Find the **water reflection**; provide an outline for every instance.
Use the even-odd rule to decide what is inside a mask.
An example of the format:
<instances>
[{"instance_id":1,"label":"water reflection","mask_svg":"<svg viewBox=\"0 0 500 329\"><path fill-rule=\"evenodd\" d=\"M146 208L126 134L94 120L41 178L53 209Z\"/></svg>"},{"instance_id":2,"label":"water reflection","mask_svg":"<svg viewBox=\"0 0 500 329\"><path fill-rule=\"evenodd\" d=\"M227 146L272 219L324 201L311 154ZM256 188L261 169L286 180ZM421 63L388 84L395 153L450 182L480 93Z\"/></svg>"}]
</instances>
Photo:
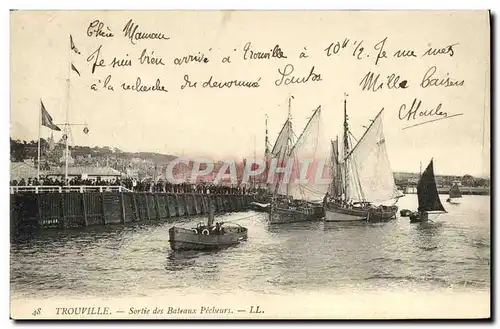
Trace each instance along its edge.
<instances>
[{"instance_id":1,"label":"water reflection","mask_svg":"<svg viewBox=\"0 0 500 329\"><path fill-rule=\"evenodd\" d=\"M323 226L324 230L340 230L340 231L352 229L359 229L359 227L364 227L368 226L368 222L364 221L346 221L344 222L324 222Z\"/></svg>"},{"instance_id":2,"label":"water reflection","mask_svg":"<svg viewBox=\"0 0 500 329\"><path fill-rule=\"evenodd\" d=\"M415 247L425 250L431 250L437 248L442 242L441 236L444 231L445 226L443 222L436 222L431 221L427 222L411 224L411 232L412 242Z\"/></svg>"},{"instance_id":3,"label":"water reflection","mask_svg":"<svg viewBox=\"0 0 500 329\"><path fill-rule=\"evenodd\" d=\"M364 289L396 287L422 289L433 289L437 287L451 287L467 281L467 286L482 287L489 285L490 236L488 211L489 199L479 197L465 198L460 208L453 207L435 223L410 224L408 218L400 218L386 223L346 222L308 222L274 225L268 225L266 213L247 212L219 215L218 221L235 222L249 229L248 240L236 246L214 251L171 251L168 240L168 230L174 222L161 221L147 224L121 225L66 231L49 231L17 237L11 245L11 285L13 295L18 296L125 296L161 294L166 295L173 289L188 293L209 290L233 293L235 289L270 294L286 291L334 289ZM194 227L201 218L175 220L175 226Z\"/></svg>"},{"instance_id":4,"label":"water reflection","mask_svg":"<svg viewBox=\"0 0 500 329\"><path fill-rule=\"evenodd\" d=\"M222 249L206 251L184 250L168 250L164 268L168 271L177 271L185 269L188 269L192 266L196 265L196 261L203 257L210 258L217 257L221 257L220 253L223 253L225 249L232 248L230 247Z\"/></svg>"},{"instance_id":5,"label":"water reflection","mask_svg":"<svg viewBox=\"0 0 500 329\"><path fill-rule=\"evenodd\" d=\"M281 224L271 224L267 223L267 230L271 233L277 234L280 233L284 233L288 234L290 232L294 232L307 230L308 231L312 230L316 230L321 227L322 227L323 223L322 221L306 221L304 222L285 223Z\"/></svg>"}]
</instances>

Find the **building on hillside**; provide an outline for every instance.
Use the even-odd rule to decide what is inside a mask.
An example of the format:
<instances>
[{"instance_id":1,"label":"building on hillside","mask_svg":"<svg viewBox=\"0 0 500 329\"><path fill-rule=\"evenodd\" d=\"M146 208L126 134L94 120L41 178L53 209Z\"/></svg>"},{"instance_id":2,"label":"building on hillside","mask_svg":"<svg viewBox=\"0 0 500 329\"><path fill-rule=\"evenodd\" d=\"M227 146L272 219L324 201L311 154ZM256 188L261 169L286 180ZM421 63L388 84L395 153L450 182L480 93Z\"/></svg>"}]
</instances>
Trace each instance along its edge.
<instances>
[{"instance_id":1,"label":"building on hillside","mask_svg":"<svg viewBox=\"0 0 500 329\"><path fill-rule=\"evenodd\" d=\"M68 156L68 165L72 166L73 164L74 166L75 161L71 155L71 152L67 152L69 153ZM66 158L66 153L65 151L63 155L59 160L59 161L61 164L65 164Z\"/></svg>"},{"instance_id":2,"label":"building on hillside","mask_svg":"<svg viewBox=\"0 0 500 329\"><path fill-rule=\"evenodd\" d=\"M10 165L10 179L11 183L14 179L15 180L19 182L23 177L26 182L29 178L36 178L38 173L36 168L35 167L24 162L11 162Z\"/></svg>"},{"instance_id":3,"label":"building on hillside","mask_svg":"<svg viewBox=\"0 0 500 329\"><path fill-rule=\"evenodd\" d=\"M121 178L122 174L121 172L112 168L108 167L68 167L68 178L71 179L76 177L84 179L89 179L95 182L98 178L102 181L112 181L116 179ZM46 173L46 176L52 178L64 179L65 175L65 168L63 167Z\"/></svg>"}]
</instances>

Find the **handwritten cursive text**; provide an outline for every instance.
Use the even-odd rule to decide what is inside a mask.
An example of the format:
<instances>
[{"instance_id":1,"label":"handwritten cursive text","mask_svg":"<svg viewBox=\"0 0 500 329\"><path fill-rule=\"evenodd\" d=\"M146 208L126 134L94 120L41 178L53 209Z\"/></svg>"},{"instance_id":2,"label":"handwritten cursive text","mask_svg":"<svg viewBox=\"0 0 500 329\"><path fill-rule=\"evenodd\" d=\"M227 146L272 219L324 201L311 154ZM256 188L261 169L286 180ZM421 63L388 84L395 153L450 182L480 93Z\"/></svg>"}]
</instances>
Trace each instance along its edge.
<instances>
[{"instance_id":1,"label":"handwritten cursive text","mask_svg":"<svg viewBox=\"0 0 500 329\"><path fill-rule=\"evenodd\" d=\"M359 84L363 91L371 91L375 92L383 88L384 84L388 89L404 89L408 88L408 81L402 78L394 73L390 74L384 82L379 82L380 74L376 74L370 71L363 78Z\"/></svg>"},{"instance_id":2,"label":"handwritten cursive text","mask_svg":"<svg viewBox=\"0 0 500 329\"><path fill-rule=\"evenodd\" d=\"M436 66L432 66L424 75L420 84L421 88L434 87L459 87L464 85L465 80L454 80L450 77L448 72L445 77L438 78L433 76L438 72Z\"/></svg>"},{"instance_id":3,"label":"handwritten cursive text","mask_svg":"<svg viewBox=\"0 0 500 329\"><path fill-rule=\"evenodd\" d=\"M143 85L140 77L138 77L133 85L123 82L120 86L126 91L146 92L153 91L157 91L168 92L168 91L161 83L160 78L156 79L155 85Z\"/></svg>"},{"instance_id":4,"label":"handwritten cursive text","mask_svg":"<svg viewBox=\"0 0 500 329\"><path fill-rule=\"evenodd\" d=\"M447 117L449 113L441 111L442 103L438 104L435 108L431 109L421 109L422 101L415 98L412 103L409 109L406 104L402 104L399 110L399 119L408 121L417 119L417 117L425 117L440 116Z\"/></svg>"},{"instance_id":5,"label":"handwritten cursive text","mask_svg":"<svg viewBox=\"0 0 500 329\"><path fill-rule=\"evenodd\" d=\"M87 36L92 37L92 36L96 37L100 37L109 38L113 37L114 35L109 27L104 25L104 23L99 20L93 20L95 21L91 22L87 29Z\"/></svg>"},{"instance_id":6,"label":"handwritten cursive text","mask_svg":"<svg viewBox=\"0 0 500 329\"><path fill-rule=\"evenodd\" d=\"M124 36L129 38L130 42L134 45L140 40L146 39L169 40L170 38L171 37L166 37L163 33L157 32L142 32L138 31L139 25L135 24L131 18L127 23L122 31L123 33L124 31Z\"/></svg>"},{"instance_id":7,"label":"handwritten cursive text","mask_svg":"<svg viewBox=\"0 0 500 329\"><path fill-rule=\"evenodd\" d=\"M291 76L294 71L294 66L291 64L287 64L282 70L278 69L279 77L275 82L276 87L277 86L293 84L304 84L310 81L322 81L321 74L315 72L315 68L314 66L311 68L307 77L301 77Z\"/></svg>"}]
</instances>

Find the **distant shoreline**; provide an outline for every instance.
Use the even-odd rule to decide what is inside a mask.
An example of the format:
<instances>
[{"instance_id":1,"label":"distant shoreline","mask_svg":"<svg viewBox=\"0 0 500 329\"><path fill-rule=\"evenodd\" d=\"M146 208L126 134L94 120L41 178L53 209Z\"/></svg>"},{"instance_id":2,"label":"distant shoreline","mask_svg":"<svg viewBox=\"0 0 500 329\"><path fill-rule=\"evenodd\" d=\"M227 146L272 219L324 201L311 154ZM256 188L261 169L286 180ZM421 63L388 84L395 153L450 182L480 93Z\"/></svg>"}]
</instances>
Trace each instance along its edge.
<instances>
[{"instance_id":1,"label":"distant shoreline","mask_svg":"<svg viewBox=\"0 0 500 329\"><path fill-rule=\"evenodd\" d=\"M490 188L480 187L466 187L462 186L460 189L462 193L462 195L487 195L487 196L491 195ZM446 195L449 194L449 187L438 187L438 194ZM416 187L411 187L410 189L405 191L405 194L416 194Z\"/></svg>"}]
</instances>

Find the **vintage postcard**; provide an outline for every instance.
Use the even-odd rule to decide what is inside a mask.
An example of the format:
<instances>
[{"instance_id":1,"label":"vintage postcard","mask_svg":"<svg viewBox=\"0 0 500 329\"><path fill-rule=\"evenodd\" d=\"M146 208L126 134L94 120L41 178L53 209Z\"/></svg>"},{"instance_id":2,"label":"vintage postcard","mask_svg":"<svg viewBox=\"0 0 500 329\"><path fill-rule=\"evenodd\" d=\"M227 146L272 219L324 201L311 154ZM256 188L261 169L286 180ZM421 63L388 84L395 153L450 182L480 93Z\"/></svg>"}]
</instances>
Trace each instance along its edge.
<instances>
[{"instance_id":1,"label":"vintage postcard","mask_svg":"<svg viewBox=\"0 0 500 329\"><path fill-rule=\"evenodd\" d=\"M20 11L10 12L10 269L11 319L486 319L491 317L490 18L489 11Z\"/></svg>"}]
</instances>

